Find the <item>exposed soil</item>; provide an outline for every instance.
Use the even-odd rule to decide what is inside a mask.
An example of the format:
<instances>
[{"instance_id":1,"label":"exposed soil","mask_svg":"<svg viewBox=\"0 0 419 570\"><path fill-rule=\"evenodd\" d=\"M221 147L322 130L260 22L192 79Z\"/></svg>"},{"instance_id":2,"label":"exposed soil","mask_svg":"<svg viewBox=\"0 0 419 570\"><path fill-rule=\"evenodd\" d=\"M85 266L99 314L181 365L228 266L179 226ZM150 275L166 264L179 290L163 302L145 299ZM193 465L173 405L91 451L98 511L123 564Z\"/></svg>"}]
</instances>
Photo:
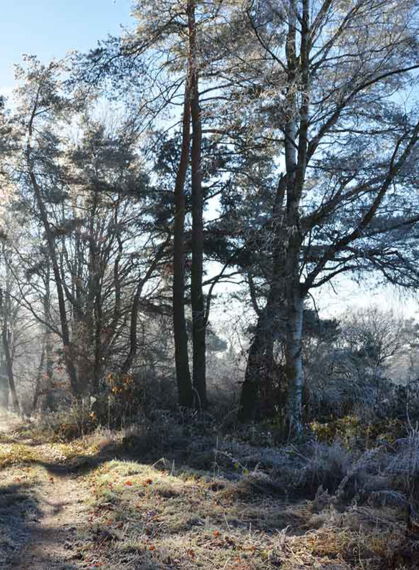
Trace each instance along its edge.
<instances>
[{"instance_id":1,"label":"exposed soil","mask_svg":"<svg viewBox=\"0 0 419 570\"><path fill-rule=\"evenodd\" d=\"M74 560L75 553L74 549L78 528L85 525L87 517L85 504L86 496L86 491L80 486L80 482L73 476L66 476L62 477L50 477L47 485L43 485L38 493L39 506L40 512L39 518L30 525L29 539L23 550L14 561L14 567L24 570L68 569L79 567Z\"/></svg>"},{"instance_id":2,"label":"exposed soil","mask_svg":"<svg viewBox=\"0 0 419 570\"><path fill-rule=\"evenodd\" d=\"M15 431L19 426L19 420L0 415L0 448L13 451L15 446L25 457L25 453L34 454L36 460L30 465L20 465L18 455L15 465L8 465L1 471L0 496L0 552L0 566L1 570L12 569L22 569L41 570L78 568L75 549L79 536L79 528L85 529L88 516L86 502L88 495L80 477L71 473L66 466L56 462L43 465L43 459L50 459L49 452L54 450L53 446L41 445L29 438L17 436Z\"/></svg>"}]
</instances>

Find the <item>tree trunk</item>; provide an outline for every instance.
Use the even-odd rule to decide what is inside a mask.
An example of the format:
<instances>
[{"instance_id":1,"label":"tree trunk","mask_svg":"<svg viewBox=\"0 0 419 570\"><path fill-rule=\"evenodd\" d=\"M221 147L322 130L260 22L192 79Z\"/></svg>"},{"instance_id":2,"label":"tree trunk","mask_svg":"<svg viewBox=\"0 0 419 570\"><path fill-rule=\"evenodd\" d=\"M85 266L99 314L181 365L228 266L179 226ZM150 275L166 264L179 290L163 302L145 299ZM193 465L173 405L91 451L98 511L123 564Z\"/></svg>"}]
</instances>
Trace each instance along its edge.
<instances>
[{"instance_id":1,"label":"tree trunk","mask_svg":"<svg viewBox=\"0 0 419 570\"><path fill-rule=\"evenodd\" d=\"M302 353L302 344L303 322L304 298L300 295L298 283L290 292L290 297L287 301L287 309L286 330L285 351L286 373L288 384L288 398L287 415L289 434L292 437L298 436L302 430L302 405L304 381L304 377Z\"/></svg>"},{"instance_id":2,"label":"tree trunk","mask_svg":"<svg viewBox=\"0 0 419 570\"><path fill-rule=\"evenodd\" d=\"M185 239L184 235L185 217L185 199L184 190L189 158L190 136L190 84L189 73L185 89L183 114L182 145L180 159L174 189L174 239L173 274L173 326L175 350L175 359L178 394L178 402L180 406L191 407L193 402L192 384L189 366L188 343L185 314Z\"/></svg>"},{"instance_id":3,"label":"tree trunk","mask_svg":"<svg viewBox=\"0 0 419 570\"><path fill-rule=\"evenodd\" d=\"M290 86L289 102L291 113L286 129L286 161L288 182L287 189L287 249L286 247L284 282L286 320L285 361L288 395L287 418L290 437L298 436L302 430L302 403L304 380L302 353L302 343L304 308L304 294L300 282L300 255L303 238L300 222L300 208L303 191L307 161L309 114L309 87L310 83L309 68L309 55L310 45L309 22L310 13L309 0L302 0L302 12L297 18L297 1L292 0L287 41L288 78ZM298 19L301 24L301 34L300 57L296 57L296 32ZM300 80L302 96L299 108L295 93L295 86ZM301 78L296 74L299 66Z\"/></svg>"},{"instance_id":4,"label":"tree trunk","mask_svg":"<svg viewBox=\"0 0 419 570\"><path fill-rule=\"evenodd\" d=\"M161 245L156 253L155 257L144 276L139 281L133 298L130 323L129 347L130 347L126 358L120 367L121 374L127 374L130 370L137 354L138 346L137 332L138 324L138 318L141 296L144 286L151 277L161 258L164 253L169 242L169 240L165 240Z\"/></svg>"},{"instance_id":5,"label":"tree trunk","mask_svg":"<svg viewBox=\"0 0 419 570\"><path fill-rule=\"evenodd\" d=\"M52 392L53 376L53 363L52 352L53 348L51 331L46 331L45 348L46 372L46 387L45 408L50 410L54 410L55 405Z\"/></svg>"},{"instance_id":6,"label":"tree trunk","mask_svg":"<svg viewBox=\"0 0 419 570\"><path fill-rule=\"evenodd\" d=\"M12 402L13 411L18 414L20 413L19 401L18 400L15 383L13 369L13 364L10 347L10 340L11 336L7 326L7 322L4 321L2 329L2 339L4 352L5 356L6 368L10 393L11 398Z\"/></svg>"},{"instance_id":7,"label":"tree trunk","mask_svg":"<svg viewBox=\"0 0 419 570\"><path fill-rule=\"evenodd\" d=\"M42 348L41 356L38 368L36 377L34 394L31 408L30 415L32 415L36 410L41 392L42 390L41 385L43 372L44 368L45 352L45 342Z\"/></svg>"},{"instance_id":8,"label":"tree trunk","mask_svg":"<svg viewBox=\"0 0 419 570\"><path fill-rule=\"evenodd\" d=\"M51 331L48 326L45 326L45 342L44 346L45 358L45 390L44 388L45 396L43 406L44 410L54 410L54 402L52 396L53 364L53 359L52 355L53 347L53 336ZM45 322L50 322L51 318L51 303L50 280L50 265L48 257L47 259L47 263L45 279L45 293L43 301L44 317Z\"/></svg>"},{"instance_id":9,"label":"tree trunk","mask_svg":"<svg viewBox=\"0 0 419 570\"><path fill-rule=\"evenodd\" d=\"M199 98L199 76L197 64L197 56L195 8L195 0L188 0L189 56L191 71L191 103L192 133L191 165L192 187L192 257L191 280L192 329L193 339L193 383L195 406L199 409L205 409L207 405L206 380L206 324L203 289L203 243L204 239L203 224L202 166L202 136L201 113Z\"/></svg>"},{"instance_id":10,"label":"tree trunk","mask_svg":"<svg viewBox=\"0 0 419 570\"><path fill-rule=\"evenodd\" d=\"M2 320L1 333L4 361L4 367L6 374L8 385L8 392L11 399L13 410L16 413L20 413L20 409L15 384L13 369L13 364L12 353L10 347L11 334L9 328L10 304L10 297L7 290L5 294L0 289L0 308Z\"/></svg>"},{"instance_id":11,"label":"tree trunk","mask_svg":"<svg viewBox=\"0 0 419 570\"><path fill-rule=\"evenodd\" d=\"M9 401L9 385L8 381L6 363L5 358L4 351L2 351L0 362L0 408L6 410L8 409Z\"/></svg>"},{"instance_id":12,"label":"tree trunk","mask_svg":"<svg viewBox=\"0 0 419 570\"><path fill-rule=\"evenodd\" d=\"M259 403L259 385L265 352L265 347L263 331L264 326L263 322L264 318L260 317L257 326L256 332L248 353L248 357L244 380L241 391L238 416L238 420L242 422L255 421Z\"/></svg>"},{"instance_id":13,"label":"tree trunk","mask_svg":"<svg viewBox=\"0 0 419 570\"><path fill-rule=\"evenodd\" d=\"M297 15L297 0L289 0L288 29L286 44L287 72L287 114L283 128L285 139L285 173L279 181L272 218L273 246L272 274L270 279L267 303L258 323L255 337L250 350L242 394L239 418L246 421L253 419L259 404L262 383L266 377L269 383L269 372L265 368L269 362L273 363L272 348L275 335L280 334L284 346L288 399L287 415L289 424L293 431L301 431L301 409L298 408L303 384L301 349L303 298L300 292L299 273L299 254L302 238L299 220L299 209L304 179L307 142L307 126L308 100L305 95L299 110L296 96L298 77L297 69L299 62L296 51ZM308 78L305 72L307 65L307 29L308 7L307 0L303 0L303 20L302 67L304 84L308 85ZM276 406L284 408L283 396L278 393L279 399Z\"/></svg>"},{"instance_id":14,"label":"tree trunk","mask_svg":"<svg viewBox=\"0 0 419 570\"><path fill-rule=\"evenodd\" d=\"M98 245L98 241L100 233L97 229L95 225L99 200L98 191L94 189L90 214L89 229L89 248L88 271L89 271L87 300L85 309L86 335L92 350L86 350L84 354L85 361L86 377L89 378L89 392L94 395L98 394L103 368L104 356L102 342L103 317L102 278L104 271L100 248Z\"/></svg>"},{"instance_id":15,"label":"tree trunk","mask_svg":"<svg viewBox=\"0 0 419 570\"><path fill-rule=\"evenodd\" d=\"M259 315L255 333L249 350L244 382L242 386L239 408L238 419L243 422L254 421L263 407L261 399L261 382L279 381L282 379L276 378L274 357L273 353L274 345L274 336L278 336L283 328L283 321L281 317L284 253L283 233L282 228L283 206L287 181L287 177L281 177L277 190L272 218L273 244L273 253L272 272L268 297L264 310Z\"/></svg>"},{"instance_id":16,"label":"tree trunk","mask_svg":"<svg viewBox=\"0 0 419 570\"><path fill-rule=\"evenodd\" d=\"M270 293L264 310L259 317L254 337L250 346L244 380L241 392L238 417L239 421L244 422L254 421L266 417L283 416L284 394L286 387L284 383L284 371L282 365L276 362L274 354L275 342L282 342L285 336L283 302L279 287L271 285Z\"/></svg>"}]
</instances>

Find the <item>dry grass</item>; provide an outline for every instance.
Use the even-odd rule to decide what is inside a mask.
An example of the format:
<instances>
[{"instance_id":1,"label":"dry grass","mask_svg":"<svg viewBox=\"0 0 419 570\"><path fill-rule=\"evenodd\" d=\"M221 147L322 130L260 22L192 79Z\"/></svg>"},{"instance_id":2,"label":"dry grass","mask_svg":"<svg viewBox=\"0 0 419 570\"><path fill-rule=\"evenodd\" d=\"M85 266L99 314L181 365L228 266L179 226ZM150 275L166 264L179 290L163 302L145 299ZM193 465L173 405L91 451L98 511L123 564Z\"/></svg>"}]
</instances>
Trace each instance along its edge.
<instances>
[{"instance_id":1,"label":"dry grass","mask_svg":"<svg viewBox=\"0 0 419 570\"><path fill-rule=\"evenodd\" d=\"M293 473L297 488L329 479L329 472L338 473L338 479L373 466L400 477L395 456L383 462L381 454L371 453L354 461L337 447L319 447L308 459L297 450L260 449L260 466L254 464L259 450L247 446L230 444L226 451L212 471L197 471L163 458L154 464L146 464L130 449L131 460L121 458L125 452L123 434L96 433L69 443L40 442L33 431L18 430L0 435L0 466L2 477L0 492L0 513L4 524L0 528L0 551L5 559L29 538L25 519L39 516L39 497L47 495L53 469L63 467L78 489L83 489L83 504L71 508L84 510L71 543L71 568L84 568L166 570L271 570L279 567L284 570L313 569L345 570L350 569L382 570L419 568L419 540L407 535L405 511L400 505L373 507L367 501L362 505L352 498L348 503L337 502L334 491L291 502L281 490L281 484L291 486ZM408 463L411 475L417 471L408 450L411 442L405 442L399 451ZM231 472L220 467L222 457L234 466ZM281 479L281 461L285 474Z\"/></svg>"},{"instance_id":2,"label":"dry grass","mask_svg":"<svg viewBox=\"0 0 419 570\"><path fill-rule=\"evenodd\" d=\"M280 568L294 570L301 568L344 569L355 568L376 570L412 568L412 555L402 551L405 546L405 525L397 510L350 507L340 514L330 505L319 513L313 514L313 501L303 501L296 504L285 504L277 499L259 494L242 494L236 489L243 483L190 475L181 471L165 472L151 466L115 460L102 465L85 479L91 490L91 538L95 543L95 560L104 568L188 569L192 568L252 570Z\"/></svg>"},{"instance_id":3,"label":"dry grass","mask_svg":"<svg viewBox=\"0 0 419 570\"><path fill-rule=\"evenodd\" d=\"M65 464L70 467L79 461L100 455L108 447L117 446L122 440L123 434L111 434L105 431L98 431L85 437L68 442L57 442L40 439L38 431L26 428L8 433L0 433L0 469L10 466L28 464Z\"/></svg>"},{"instance_id":4,"label":"dry grass","mask_svg":"<svg viewBox=\"0 0 419 570\"><path fill-rule=\"evenodd\" d=\"M98 556L102 550L102 562L108 568L120 567L163 568L227 568L259 569L279 567L278 548L281 534L276 532L278 523L282 526L284 519L273 516L274 506L265 504L266 508L263 513L256 505L234 502L225 497L225 482L204 479L179 472L167 473L152 467L133 462L110 461L88 476L88 481L92 490L92 535L98 537Z\"/></svg>"}]
</instances>

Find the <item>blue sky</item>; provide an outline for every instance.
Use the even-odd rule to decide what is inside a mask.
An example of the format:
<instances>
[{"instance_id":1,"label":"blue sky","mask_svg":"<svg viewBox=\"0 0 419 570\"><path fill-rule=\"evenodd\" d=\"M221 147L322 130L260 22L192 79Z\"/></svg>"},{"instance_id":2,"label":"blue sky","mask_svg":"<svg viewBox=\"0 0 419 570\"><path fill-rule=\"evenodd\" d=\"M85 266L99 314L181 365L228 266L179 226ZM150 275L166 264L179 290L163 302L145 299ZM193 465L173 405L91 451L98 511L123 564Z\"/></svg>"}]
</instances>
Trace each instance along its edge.
<instances>
[{"instance_id":1,"label":"blue sky","mask_svg":"<svg viewBox=\"0 0 419 570\"><path fill-rule=\"evenodd\" d=\"M75 49L85 51L96 45L97 40L105 38L109 34L118 34L122 26L128 26L133 23L130 14L132 0L3 0L1 4L0 27L0 92L8 92L14 85L14 64L21 62L22 54L35 54L43 61L64 56L67 51Z\"/></svg>"}]
</instances>

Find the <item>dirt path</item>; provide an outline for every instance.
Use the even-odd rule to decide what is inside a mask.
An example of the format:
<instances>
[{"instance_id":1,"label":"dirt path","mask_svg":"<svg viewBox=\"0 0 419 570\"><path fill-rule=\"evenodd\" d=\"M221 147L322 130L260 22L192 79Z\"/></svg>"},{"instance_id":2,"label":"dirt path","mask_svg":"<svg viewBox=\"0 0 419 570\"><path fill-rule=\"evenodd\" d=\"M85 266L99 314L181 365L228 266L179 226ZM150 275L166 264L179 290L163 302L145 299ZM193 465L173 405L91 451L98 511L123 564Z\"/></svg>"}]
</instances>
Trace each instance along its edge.
<instances>
[{"instance_id":1,"label":"dirt path","mask_svg":"<svg viewBox=\"0 0 419 570\"><path fill-rule=\"evenodd\" d=\"M47 463L42 463L49 454L49 445L40 445L30 439L18 437L15 432L20 422L12 417L0 416L0 457L2 451L8 450L12 453L13 445L17 445L20 453L36 453L36 459L30 464L25 466L7 465L1 472L0 497L0 510L4 502L6 510L0 511L0 518L8 519L3 521L4 525L0 524L0 570L6 570L67 570L85 567L81 562L80 550L88 525L88 501L89 494L81 477L67 470L60 460L51 464L54 468L53 472ZM1 548L6 542L10 543L14 554L7 557L7 561L2 560Z\"/></svg>"},{"instance_id":2,"label":"dirt path","mask_svg":"<svg viewBox=\"0 0 419 570\"><path fill-rule=\"evenodd\" d=\"M77 479L71 476L50 477L47 484L43 485L38 494L40 513L39 519L31 524L29 541L21 554L15 562L15 567L24 570L68 569L78 568L76 547L79 533L79 529L83 529L87 521L87 510L85 504L87 496L85 490Z\"/></svg>"}]
</instances>

